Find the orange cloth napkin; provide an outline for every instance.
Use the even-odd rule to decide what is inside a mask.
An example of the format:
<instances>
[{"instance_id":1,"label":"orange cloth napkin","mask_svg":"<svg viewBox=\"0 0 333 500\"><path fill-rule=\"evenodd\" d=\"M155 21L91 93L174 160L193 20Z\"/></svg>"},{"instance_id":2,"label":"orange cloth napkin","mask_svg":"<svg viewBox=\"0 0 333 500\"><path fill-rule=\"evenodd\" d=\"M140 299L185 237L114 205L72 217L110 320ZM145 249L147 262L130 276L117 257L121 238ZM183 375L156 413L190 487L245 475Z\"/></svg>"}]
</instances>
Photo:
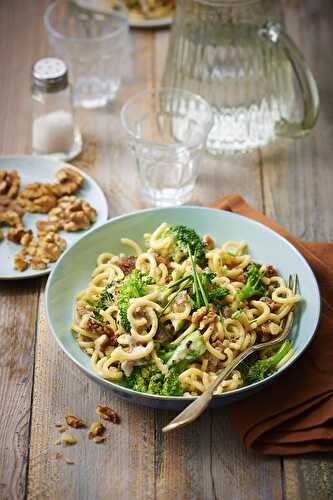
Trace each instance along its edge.
<instances>
[{"instance_id":1,"label":"orange cloth napkin","mask_svg":"<svg viewBox=\"0 0 333 500\"><path fill-rule=\"evenodd\" d=\"M333 244L302 242L290 235L286 230L251 206L239 195L230 195L215 203L213 207L235 212L256 220L271 228L289 240L305 257L316 275L321 291L322 308L320 324L314 339L302 357L269 387L243 401L237 402L226 409L232 420L234 426L239 433L246 447L261 453L273 455L292 455L308 453L333 451Z\"/></svg>"}]
</instances>

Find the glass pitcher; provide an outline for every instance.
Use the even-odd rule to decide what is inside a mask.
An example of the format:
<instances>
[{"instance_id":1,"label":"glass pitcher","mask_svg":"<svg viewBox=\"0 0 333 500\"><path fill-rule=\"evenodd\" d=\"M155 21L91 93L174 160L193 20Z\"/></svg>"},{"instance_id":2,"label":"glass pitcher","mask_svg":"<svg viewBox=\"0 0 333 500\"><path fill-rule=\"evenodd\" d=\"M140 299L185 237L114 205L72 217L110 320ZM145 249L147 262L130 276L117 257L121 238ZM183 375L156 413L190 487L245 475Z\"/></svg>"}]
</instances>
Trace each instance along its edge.
<instances>
[{"instance_id":1,"label":"glass pitcher","mask_svg":"<svg viewBox=\"0 0 333 500\"><path fill-rule=\"evenodd\" d=\"M163 77L163 86L185 89L200 95L210 103L214 116L214 124L208 137L207 150L213 154L244 152L253 148L265 146L279 135L294 137L304 136L315 124L319 111L319 98L316 83L299 50L284 29L283 10L279 0L182 0L177 3L176 16L171 36L167 59ZM299 104L301 93L303 106Z\"/></svg>"}]
</instances>

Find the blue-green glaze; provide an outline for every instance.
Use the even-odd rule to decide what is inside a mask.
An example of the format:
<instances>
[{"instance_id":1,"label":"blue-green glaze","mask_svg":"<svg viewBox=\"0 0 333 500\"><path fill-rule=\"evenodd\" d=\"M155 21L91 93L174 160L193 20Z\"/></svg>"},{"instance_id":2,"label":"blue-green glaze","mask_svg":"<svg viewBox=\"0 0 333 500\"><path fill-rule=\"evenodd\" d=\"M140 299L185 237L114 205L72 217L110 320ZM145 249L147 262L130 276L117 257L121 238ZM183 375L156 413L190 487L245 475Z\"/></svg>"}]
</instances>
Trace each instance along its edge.
<instances>
[{"instance_id":1,"label":"blue-green glaze","mask_svg":"<svg viewBox=\"0 0 333 500\"><path fill-rule=\"evenodd\" d=\"M318 286L312 271L302 255L286 240L265 226L240 215L219 210L185 206L172 208L151 209L125 215L111 220L92 230L65 252L50 275L46 290L46 309L49 326L58 343L68 356L91 378L116 392L119 396L140 404L166 410L181 410L194 398L168 397L151 395L136 392L101 378L90 368L90 358L79 348L70 331L76 294L87 286L92 272L96 265L96 257L103 252L110 251L115 254L126 251L119 238L130 237L143 244L143 233L150 232L164 221L173 224L185 224L194 228L202 235L210 234L218 245L227 240L244 240L248 242L251 255L259 262L273 265L286 280L291 272L299 274L300 292L303 298L302 302L297 308L297 318L291 334L294 344L295 354L287 364L266 380L214 397L210 407L219 407L249 396L273 381L285 371L302 353L309 344L316 330L320 313L320 296Z\"/></svg>"}]
</instances>

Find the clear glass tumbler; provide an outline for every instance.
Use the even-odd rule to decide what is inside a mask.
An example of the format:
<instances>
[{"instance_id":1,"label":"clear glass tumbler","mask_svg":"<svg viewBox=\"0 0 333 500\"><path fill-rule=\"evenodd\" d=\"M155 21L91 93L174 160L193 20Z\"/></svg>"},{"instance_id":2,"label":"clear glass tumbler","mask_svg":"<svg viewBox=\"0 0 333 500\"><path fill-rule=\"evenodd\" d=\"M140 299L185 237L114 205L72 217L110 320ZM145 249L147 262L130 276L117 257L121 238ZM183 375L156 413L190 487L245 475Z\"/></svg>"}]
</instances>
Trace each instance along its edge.
<instances>
[{"instance_id":1,"label":"clear glass tumbler","mask_svg":"<svg viewBox=\"0 0 333 500\"><path fill-rule=\"evenodd\" d=\"M129 143L136 160L143 198L153 205L162 206L179 205L190 199L199 171L201 157L204 150L208 134L213 122L212 112L207 102L199 96L190 92L177 89L160 88L156 90L143 92L129 99L122 108L121 115L122 123L128 135Z\"/></svg>"},{"instance_id":2,"label":"clear glass tumbler","mask_svg":"<svg viewBox=\"0 0 333 500\"><path fill-rule=\"evenodd\" d=\"M115 10L109 14L97 12L79 6L79 2L62 0L58 0L49 5L44 16L44 22L48 35L49 42L57 56L65 60L69 68L74 90L74 104L87 108L103 107L115 98L120 87L124 69L128 55L128 17L126 7L119 0L114 0Z\"/></svg>"}]
</instances>

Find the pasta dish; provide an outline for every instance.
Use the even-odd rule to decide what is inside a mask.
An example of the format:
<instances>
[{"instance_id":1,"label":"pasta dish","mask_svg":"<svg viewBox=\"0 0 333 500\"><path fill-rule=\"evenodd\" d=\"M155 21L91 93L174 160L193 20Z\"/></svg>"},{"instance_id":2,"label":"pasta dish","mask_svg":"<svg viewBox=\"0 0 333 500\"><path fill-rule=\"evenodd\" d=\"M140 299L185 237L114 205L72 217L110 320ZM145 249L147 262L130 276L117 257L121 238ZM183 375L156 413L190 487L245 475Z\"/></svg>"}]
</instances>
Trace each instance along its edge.
<instances>
[{"instance_id":1,"label":"pasta dish","mask_svg":"<svg viewBox=\"0 0 333 500\"><path fill-rule=\"evenodd\" d=\"M173 15L175 8L175 0L125 0L125 4L129 11L129 16L131 21L151 20L160 19L169 16ZM115 4L112 0L104 0L104 3L108 6L114 8Z\"/></svg>"},{"instance_id":2,"label":"pasta dish","mask_svg":"<svg viewBox=\"0 0 333 500\"><path fill-rule=\"evenodd\" d=\"M131 249L132 255L103 253L98 256L97 264L87 288L77 295L72 331L80 347L90 356L93 369L102 377L138 391L165 396L199 396L212 382L220 371L249 346L270 340L281 333L283 319L301 298L293 293L272 265L257 264L250 255L245 241L227 241L218 247L209 235L201 237L188 226L163 223L151 233L144 234L144 248L131 239L123 238L120 242ZM286 340L278 351L253 354L247 359L217 388L216 395L263 379L278 369L293 355L291 342Z\"/></svg>"}]
</instances>

